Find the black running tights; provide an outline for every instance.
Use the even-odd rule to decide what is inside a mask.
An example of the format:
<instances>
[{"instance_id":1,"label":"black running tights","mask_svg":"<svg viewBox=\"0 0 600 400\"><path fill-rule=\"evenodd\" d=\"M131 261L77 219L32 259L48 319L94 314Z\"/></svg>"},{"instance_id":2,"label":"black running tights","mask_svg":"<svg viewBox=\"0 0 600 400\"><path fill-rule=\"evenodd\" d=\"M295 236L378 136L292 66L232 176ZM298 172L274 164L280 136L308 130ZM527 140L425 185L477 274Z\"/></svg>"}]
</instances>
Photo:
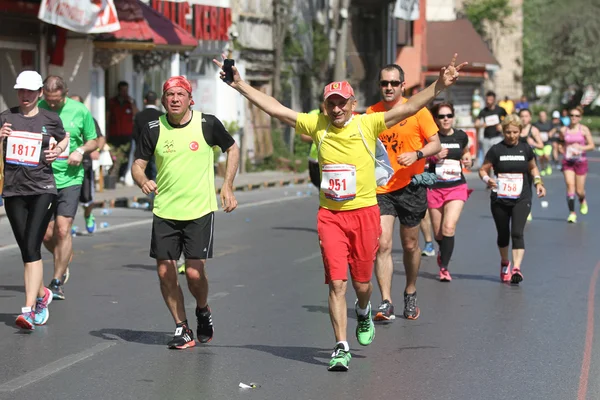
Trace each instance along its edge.
<instances>
[{"instance_id":1,"label":"black running tights","mask_svg":"<svg viewBox=\"0 0 600 400\"><path fill-rule=\"evenodd\" d=\"M56 206L56 195L52 194L42 194L38 195L6 197L4 200L5 210L15 237L21 252L23 262L28 263L41 260L41 246L47 228Z\"/></svg>"},{"instance_id":2,"label":"black running tights","mask_svg":"<svg viewBox=\"0 0 600 400\"><path fill-rule=\"evenodd\" d=\"M524 230L531 207L531 203L527 201L520 201L512 205L503 204L496 201L491 203L491 210L497 231L497 245L501 248L509 246L510 240L512 237L512 249L524 249Z\"/></svg>"}]
</instances>

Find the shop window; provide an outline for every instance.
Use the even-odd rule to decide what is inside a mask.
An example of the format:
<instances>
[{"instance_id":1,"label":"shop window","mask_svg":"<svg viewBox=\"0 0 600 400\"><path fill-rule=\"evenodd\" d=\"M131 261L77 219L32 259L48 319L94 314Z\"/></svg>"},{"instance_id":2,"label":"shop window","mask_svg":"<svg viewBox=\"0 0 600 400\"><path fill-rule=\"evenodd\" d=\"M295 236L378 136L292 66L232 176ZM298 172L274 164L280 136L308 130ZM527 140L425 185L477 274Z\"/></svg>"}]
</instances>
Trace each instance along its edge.
<instances>
[{"instance_id":1,"label":"shop window","mask_svg":"<svg viewBox=\"0 0 600 400\"><path fill-rule=\"evenodd\" d=\"M408 21L400 19L397 19L397 46L413 46L414 28L414 21Z\"/></svg>"}]
</instances>

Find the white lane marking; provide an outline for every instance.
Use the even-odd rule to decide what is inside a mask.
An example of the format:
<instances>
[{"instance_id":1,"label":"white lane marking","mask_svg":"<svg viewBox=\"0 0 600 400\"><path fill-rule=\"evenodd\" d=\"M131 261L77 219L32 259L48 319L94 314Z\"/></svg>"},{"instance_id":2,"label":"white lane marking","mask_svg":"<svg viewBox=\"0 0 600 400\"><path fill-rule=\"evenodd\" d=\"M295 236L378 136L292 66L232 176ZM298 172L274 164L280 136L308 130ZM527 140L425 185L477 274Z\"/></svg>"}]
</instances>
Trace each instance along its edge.
<instances>
[{"instance_id":1,"label":"white lane marking","mask_svg":"<svg viewBox=\"0 0 600 400\"><path fill-rule=\"evenodd\" d=\"M18 249L18 245L16 244L10 244L12 245L7 245L3 247L0 248L0 252L9 251L9 250Z\"/></svg>"},{"instance_id":2,"label":"white lane marking","mask_svg":"<svg viewBox=\"0 0 600 400\"><path fill-rule=\"evenodd\" d=\"M217 299L226 297L230 293L226 292L218 292L208 296L207 301L209 303ZM194 307L195 308L197 304L195 303L197 302L193 301L185 305L186 308L190 308Z\"/></svg>"},{"instance_id":3,"label":"white lane marking","mask_svg":"<svg viewBox=\"0 0 600 400\"><path fill-rule=\"evenodd\" d=\"M242 209L249 208L278 203L286 202L288 201L304 199L307 196L296 196L292 197L286 197L259 201L251 203L243 204L238 206L235 211ZM145 219L143 220L135 221L116 225L107 227L97 231L99 233L107 232L134 227L151 223L153 219ZM11 250L18 249L18 244L11 244L0 248L0 253ZM217 212L223 212L220 208Z\"/></svg>"},{"instance_id":4,"label":"white lane marking","mask_svg":"<svg viewBox=\"0 0 600 400\"><path fill-rule=\"evenodd\" d=\"M0 385L0 392L11 392L22 388L59 372L75 364L103 351L118 343L116 342L103 342L81 352L64 357L42 367L22 375L5 383Z\"/></svg>"},{"instance_id":5,"label":"white lane marking","mask_svg":"<svg viewBox=\"0 0 600 400\"><path fill-rule=\"evenodd\" d=\"M302 258L297 259L292 262L295 264L300 264L311 260L316 258L321 257L321 252L317 252L310 255L306 256Z\"/></svg>"}]
</instances>

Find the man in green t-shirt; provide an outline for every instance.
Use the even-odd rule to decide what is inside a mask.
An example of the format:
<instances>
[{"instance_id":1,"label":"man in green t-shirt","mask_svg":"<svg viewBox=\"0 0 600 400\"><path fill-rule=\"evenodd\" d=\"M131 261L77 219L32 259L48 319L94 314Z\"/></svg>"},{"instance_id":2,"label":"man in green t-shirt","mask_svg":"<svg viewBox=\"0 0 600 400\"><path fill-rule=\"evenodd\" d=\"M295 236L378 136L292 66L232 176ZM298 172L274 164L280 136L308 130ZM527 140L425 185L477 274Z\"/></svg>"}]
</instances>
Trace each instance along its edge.
<instances>
[{"instance_id":1,"label":"man in green t-shirt","mask_svg":"<svg viewBox=\"0 0 600 400\"><path fill-rule=\"evenodd\" d=\"M53 220L49 225L44 238L44 246L54 255L54 276L48 287L52 292L54 299L65 299L63 285L68 278L68 265L73 254L71 229L78 207L81 188L84 176L84 169L82 164L83 156L97 149L97 137L95 125L91 114L84 105L67 97L68 90L66 82L59 76L49 76L44 81L43 90L44 100L40 100L39 107L45 109L57 112L63 124L69 138L70 145L63 151L52 165L56 184L58 190L57 205Z\"/></svg>"},{"instance_id":2,"label":"man in green t-shirt","mask_svg":"<svg viewBox=\"0 0 600 400\"><path fill-rule=\"evenodd\" d=\"M195 346L194 335L188 324L182 290L178 283L176 264L183 251L185 258L185 273L190 291L196 300L197 336L201 343L208 343L213 337L212 315L208 303L208 283L205 268L207 258L212 258L214 219L214 213L217 209L214 180L214 155L213 146L218 146L227 156L226 173L220 195L223 210L230 213L238 206L233 191L233 181L239 165L239 149L235 141L215 116L191 110L193 104L191 84L182 75L168 79L163 86L162 103L168 113L146 123L136 141L135 160L132 166L133 179L146 195L155 192L150 256L156 260L162 294L176 325L174 336L168 344L169 349L184 349ZM157 181L149 179L145 173L149 160L154 157L157 168Z\"/></svg>"}]
</instances>

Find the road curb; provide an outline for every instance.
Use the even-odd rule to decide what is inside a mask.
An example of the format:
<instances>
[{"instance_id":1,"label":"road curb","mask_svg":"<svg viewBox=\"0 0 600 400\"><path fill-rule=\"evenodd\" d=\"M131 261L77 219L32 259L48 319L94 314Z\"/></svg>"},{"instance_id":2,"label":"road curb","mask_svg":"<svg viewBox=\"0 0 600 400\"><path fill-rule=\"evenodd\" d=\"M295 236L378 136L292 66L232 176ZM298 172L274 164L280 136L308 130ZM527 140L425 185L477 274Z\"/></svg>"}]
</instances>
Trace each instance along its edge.
<instances>
[{"instance_id":1,"label":"road curb","mask_svg":"<svg viewBox=\"0 0 600 400\"><path fill-rule=\"evenodd\" d=\"M264 188L288 186L292 184L304 184L310 182L310 177L297 177L295 178L290 178L264 181L261 183L256 183L237 185L233 188L234 192L243 192L261 189ZM129 208L134 203L144 204L145 203L150 203L151 199L146 196L142 195L134 195L130 196L122 196L93 202L94 208ZM220 195L220 188L218 188L215 193Z\"/></svg>"}]
</instances>

